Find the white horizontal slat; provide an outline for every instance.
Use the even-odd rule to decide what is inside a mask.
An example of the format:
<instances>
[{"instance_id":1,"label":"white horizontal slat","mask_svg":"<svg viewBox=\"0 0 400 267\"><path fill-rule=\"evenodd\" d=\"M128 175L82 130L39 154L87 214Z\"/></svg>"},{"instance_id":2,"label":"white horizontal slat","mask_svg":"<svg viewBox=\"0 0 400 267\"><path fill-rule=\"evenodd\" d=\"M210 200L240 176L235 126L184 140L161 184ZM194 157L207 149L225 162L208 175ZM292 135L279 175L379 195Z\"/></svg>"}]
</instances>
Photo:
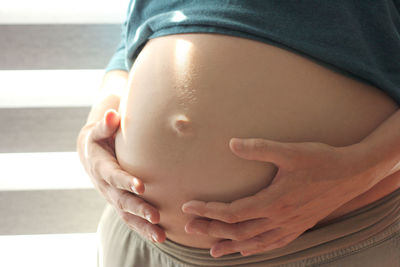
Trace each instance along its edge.
<instances>
[{"instance_id":1,"label":"white horizontal slat","mask_svg":"<svg viewBox=\"0 0 400 267\"><path fill-rule=\"evenodd\" d=\"M65 106L69 107L78 106L91 106L95 95L99 88L104 74L104 70L5 70L0 72L0 79L1 83L0 92L0 108L37 107L56 107Z\"/></svg>"},{"instance_id":2,"label":"white horizontal slat","mask_svg":"<svg viewBox=\"0 0 400 267\"><path fill-rule=\"evenodd\" d=\"M38 0L34 1L28 0L2 0L0 6L0 24L46 24L69 23L122 23L125 17L128 4L128 0L119 0L115 1L103 0L59 0L55 1L49 0Z\"/></svg>"},{"instance_id":3,"label":"white horizontal slat","mask_svg":"<svg viewBox=\"0 0 400 267\"><path fill-rule=\"evenodd\" d=\"M94 188L88 176L80 163L77 152L52 152L50 153L0 153L0 168L2 172L0 179L0 190L8 191L13 190L31 190L54 189L66 189L89 188Z\"/></svg>"},{"instance_id":4,"label":"white horizontal slat","mask_svg":"<svg viewBox=\"0 0 400 267\"><path fill-rule=\"evenodd\" d=\"M95 267L97 260L96 244L97 237L95 233L86 233L84 234L60 234L38 235L26 235L4 236L0 236L0 249L1 253L0 262L0 266L15 267L30 266L53 267L69 267L73 266L80 267Z\"/></svg>"}]
</instances>

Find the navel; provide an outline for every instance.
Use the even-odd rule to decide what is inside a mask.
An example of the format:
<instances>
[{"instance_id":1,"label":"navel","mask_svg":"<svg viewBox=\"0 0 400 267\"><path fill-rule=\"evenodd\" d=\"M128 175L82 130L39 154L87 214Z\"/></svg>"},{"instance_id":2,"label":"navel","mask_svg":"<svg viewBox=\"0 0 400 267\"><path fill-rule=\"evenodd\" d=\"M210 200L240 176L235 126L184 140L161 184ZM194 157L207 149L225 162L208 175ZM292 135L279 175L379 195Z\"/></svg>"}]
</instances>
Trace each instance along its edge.
<instances>
[{"instance_id":1,"label":"navel","mask_svg":"<svg viewBox=\"0 0 400 267\"><path fill-rule=\"evenodd\" d=\"M192 123L187 116L183 114L179 114L172 117L170 122L171 122L172 129L179 135L188 135L192 134L193 130L192 127Z\"/></svg>"}]
</instances>

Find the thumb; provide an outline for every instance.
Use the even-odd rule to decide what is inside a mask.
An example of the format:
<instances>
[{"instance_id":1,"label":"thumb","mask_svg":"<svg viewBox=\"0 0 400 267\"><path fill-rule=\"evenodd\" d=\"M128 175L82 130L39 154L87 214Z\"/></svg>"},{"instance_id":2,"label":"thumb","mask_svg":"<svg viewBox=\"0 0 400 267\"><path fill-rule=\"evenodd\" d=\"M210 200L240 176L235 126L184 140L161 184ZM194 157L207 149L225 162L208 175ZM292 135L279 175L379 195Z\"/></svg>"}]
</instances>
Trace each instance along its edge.
<instances>
[{"instance_id":1,"label":"thumb","mask_svg":"<svg viewBox=\"0 0 400 267\"><path fill-rule=\"evenodd\" d=\"M120 122L120 116L114 109L110 109L105 112L103 119L98 122L94 128L92 134L92 139L95 140L100 140L112 137L114 133L118 130Z\"/></svg>"},{"instance_id":2,"label":"thumb","mask_svg":"<svg viewBox=\"0 0 400 267\"><path fill-rule=\"evenodd\" d=\"M234 154L243 159L252 160L275 163L278 166L283 164L293 157L295 152L291 144L282 142L257 138L242 139L240 138L232 138L229 144L230 148Z\"/></svg>"}]
</instances>

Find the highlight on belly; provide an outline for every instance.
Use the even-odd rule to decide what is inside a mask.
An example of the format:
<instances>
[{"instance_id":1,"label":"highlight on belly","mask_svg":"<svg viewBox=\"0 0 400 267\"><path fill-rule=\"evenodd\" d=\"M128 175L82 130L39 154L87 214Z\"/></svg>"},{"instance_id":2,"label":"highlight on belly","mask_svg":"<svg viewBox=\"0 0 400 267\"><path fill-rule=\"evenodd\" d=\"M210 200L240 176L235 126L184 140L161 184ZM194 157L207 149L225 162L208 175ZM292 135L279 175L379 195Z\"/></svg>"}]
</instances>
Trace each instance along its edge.
<instances>
[{"instance_id":1,"label":"highlight on belly","mask_svg":"<svg viewBox=\"0 0 400 267\"><path fill-rule=\"evenodd\" d=\"M197 101L197 95L196 86L192 86L197 82L194 81L196 76L196 66L194 56L196 52L194 45L190 41L178 38L173 43L174 52L169 60L173 62L170 66L171 69L173 69L172 74L174 83L175 93L180 106L181 106L182 110L186 110L190 109L189 105L194 105Z\"/></svg>"}]
</instances>

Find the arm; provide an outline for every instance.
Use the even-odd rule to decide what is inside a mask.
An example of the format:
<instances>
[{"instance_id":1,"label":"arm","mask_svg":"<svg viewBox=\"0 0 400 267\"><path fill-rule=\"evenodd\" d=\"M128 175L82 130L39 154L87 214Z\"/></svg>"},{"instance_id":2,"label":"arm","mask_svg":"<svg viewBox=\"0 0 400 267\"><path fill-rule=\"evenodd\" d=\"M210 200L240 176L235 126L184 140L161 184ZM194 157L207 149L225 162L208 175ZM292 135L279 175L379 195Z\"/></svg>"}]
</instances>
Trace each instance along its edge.
<instances>
[{"instance_id":1,"label":"arm","mask_svg":"<svg viewBox=\"0 0 400 267\"><path fill-rule=\"evenodd\" d=\"M80 131L77 141L77 149L81 162L98 192L115 208L127 225L142 235L154 241L162 242L165 238L165 233L157 224L160 218L158 210L134 194L141 195L145 189L143 184L139 178L133 176L121 169L115 157L114 146L114 134L118 130L120 121L119 114L114 111L118 109L121 95L126 89L128 74L126 71L118 70L114 70L107 73L104 77L102 85L98 93L97 98L88 116L87 124Z\"/></svg>"},{"instance_id":2,"label":"arm","mask_svg":"<svg viewBox=\"0 0 400 267\"><path fill-rule=\"evenodd\" d=\"M95 100L87 119L86 125L94 123L101 120L108 109L118 110L121 96L125 90L128 78L128 72L124 70L113 70L108 72L104 75L102 83Z\"/></svg>"},{"instance_id":3,"label":"arm","mask_svg":"<svg viewBox=\"0 0 400 267\"><path fill-rule=\"evenodd\" d=\"M144 185L140 179L131 175L123 170L118 163L115 154L114 136L119 127L120 121L120 117L116 110L118 110L121 96L127 88L128 74L129 70L125 63L126 55L126 51L125 47L127 24L129 20L129 15L133 1L131 0L127 9L126 18L122 26L121 36L121 40L117 49L105 69L106 73L99 91L89 114L86 124L82 128L77 139L77 149L81 162L97 190L115 209L120 215L127 225L142 235L154 241L162 242L166 239L164 230L156 224L159 222L160 216L158 210L136 195L142 194L145 189Z\"/></svg>"},{"instance_id":4,"label":"arm","mask_svg":"<svg viewBox=\"0 0 400 267\"><path fill-rule=\"evenodd\" d=\"M400 171L400 109L394 113L377 128L369 135L360 142L363 147L365 155L369 155L368 156L365 162L370 166L375 166L375 169L378 175L372 181L372 186L394 173Z\"/></svg>"}]
</instances>

